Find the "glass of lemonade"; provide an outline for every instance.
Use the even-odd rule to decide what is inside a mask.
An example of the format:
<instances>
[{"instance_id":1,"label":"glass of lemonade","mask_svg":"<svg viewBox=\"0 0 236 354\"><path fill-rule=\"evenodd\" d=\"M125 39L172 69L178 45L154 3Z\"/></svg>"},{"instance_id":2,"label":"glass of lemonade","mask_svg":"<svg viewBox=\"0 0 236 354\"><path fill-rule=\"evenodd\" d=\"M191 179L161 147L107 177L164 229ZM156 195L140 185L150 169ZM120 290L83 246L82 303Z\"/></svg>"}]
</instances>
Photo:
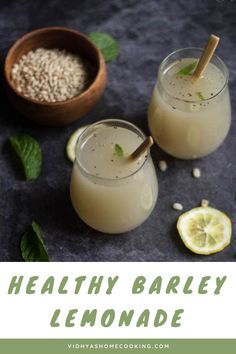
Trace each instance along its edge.
<instances>
[{"instance_id":1,"label":"glass of lemonade","mask_svg":"<svg viewBox=\"0 0 236 354\"><path fill-rule=\"evenodd\" d=\"M193 83L191 76L202 53L202 49L194 48L184 48L176 51L167 56L161 64L158 73L158 79L153 92L148 113L148 121L150 130L153 137L157 144L166 152L175 157L185 159L193 159L202 157L216 150L223 142L230 128L231 116L231 110L228 86L228 72L226 66L218 56L214 55L201 77Z\"/></svg>"},{"instance_id":2,"label":"glass of lemonade","mask_svg":"<svg viewBox=\"0 0 236 354\"><path fill-rule=\"evenodd\" d=\"M78 139L76 151L76 157L73 168L70 189L71 198L74 209L83 221L96 230L106 233L113 234L126 232L135 228L144 222L151 213L155 205L157 199L158 189L157 179L153 163L149 151L136 160L131 161L127 158L146 138L143 132L134 125L126 121L117 119L107 119L94 124L85 129Z\"/></svg>"}]
</instances>

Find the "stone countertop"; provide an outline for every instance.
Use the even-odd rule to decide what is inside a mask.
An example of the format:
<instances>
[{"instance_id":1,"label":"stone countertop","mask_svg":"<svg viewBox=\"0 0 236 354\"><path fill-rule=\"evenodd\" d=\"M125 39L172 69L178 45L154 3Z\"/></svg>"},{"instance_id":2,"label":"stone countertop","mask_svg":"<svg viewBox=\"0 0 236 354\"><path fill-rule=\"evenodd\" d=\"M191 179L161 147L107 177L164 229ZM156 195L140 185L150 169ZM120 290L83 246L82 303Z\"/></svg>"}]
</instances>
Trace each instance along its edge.
<instances>
[{"instance_id":1,"label":"stone countertop","mask_svg":"<svg viewBox=\"0 0 236 354\"><path fill-rule=\"evenodd\" d=\"M0 261L21 261L19 244L22 231L32 220L36 220L41 226L45 243L52 261L236 261L236 253L235 223L236 217L236 130L235 114L236 104L236 68L235 31L236 1L231 0L182 0L168 1L164 0L148 1L126 0L88 0L76 1L58 0L43 2L39 0L31 1L0 1L0 58L2 64L8 48L18 38L26 32L39 27L58 25L70 27L86 33L93 31L104 31L114 36L119 41L121 52L118 59L108 64L108 83L103 98L93 111L82 120L63 128L50 128L36 125L23 119L10 105L4 94L3 85L0 86L0 217ZM201 47L207 40L210 33L215 33L222 38L217 52L224 60L230 71L230 85L233 113L233 120L230 132L224 143L216 152L205 158L195 161L181 161L168 156L156 146L151 150L155 166L162 157L168 162L169 169L164 173L157 170L160 192L157 204L150 218L136 230L122 235L111 236L96 232L84 224L77 216L72 208L69 196L69 183L72 166L65 156L65 147L68 137L77 127L108 117L124 118L135 123L147 133L147 109L159 64L166 55L177 48L192 46ZM173 202L181 202L186 210L198 205L203 197L210 200L212 206L224 210L234 222L234 233L231 245L221 253L206 257L193 254L184 247L178 236L175 225L179 212L173 210L171 206ZM28 133L35 137L40 143L43 153L43 167L41 177L36 182L25 182L17 175L12 162L7 139L15 133ZM196 180L191 177L192 166L201 167L202 177Z\"/></svg>"}]
</instances>

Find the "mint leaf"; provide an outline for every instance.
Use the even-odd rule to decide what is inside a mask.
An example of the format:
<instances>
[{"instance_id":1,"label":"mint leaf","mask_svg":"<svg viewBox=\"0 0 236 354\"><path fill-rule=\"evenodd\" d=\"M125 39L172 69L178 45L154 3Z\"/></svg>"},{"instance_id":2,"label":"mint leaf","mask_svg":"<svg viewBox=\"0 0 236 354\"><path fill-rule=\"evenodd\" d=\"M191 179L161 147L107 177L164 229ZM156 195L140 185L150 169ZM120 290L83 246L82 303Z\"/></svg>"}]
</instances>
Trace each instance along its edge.
<instances>
[{"instance_id":1,"label":"mint leaf","mask_svg":"<svg viewBox=\"0 0 236 354\"><path fill-rule=\"evenodd\" d=\"M105 61L109 61L113 60L118 56L119 52L119 46L117 41L109 35L105 33L101 32L92 32L88 35L91 40L97 47L102 53L105 59Z\"/></svg>"},{"instance_id":2,"label":"mint leaf","mask_svg":"<svg viewBox=\"0 0 236 354\"><path fill-rule=\"evenodd\" d=\"M205 100L205 99L201 92L196 92L196 94L200 100Z\"/></svg>"},{"instance_id":3,"label":"mint leaf","mask_svg":"<svg viewBox=\"0 0 236 354\"><path fill-rule=\"evenodd\" d=\"M193 72L197 63L197 61L194 62L184 67L177 72L177 75L189 75L193 74Z\"/></svg>"},{"instance_id":4,"label":"mint leaf","mask_svg":"<svg viewBox=\"0 0 236 354\"><path fill-rule=\"evenodd\" d=\"M115 144L114 149L114 154L118 156L118 157L122 157L124 156L124 152L122 148L119 144Z\"/></svg>"},{"instance_id":5,"label":"mint leaf","mask_svg":"<svg viewBox=\"0 0 236 354\"><path fill-rule=\"evenodd\" d=\"M41 231L39 225L35 222L33 221L31 225L29 226L28 227L22 236L21 241L20 248L21 246L21 253L24 260L28 262L45 262L49 261L49 257L46 249L41 235Z\"/></svg>"},{"instance_id":6,"label":"mint leaf","mask_svg":"<svg viewBox=\"0 0 236 354\"><path fill-rule=\"evenodd\" d=\"M40 175L42 162L42 156L41 149L38 143L35 139L28 135L21 135L17 136L13 136L9 138L10 142L13 149L20 161L24 170L26 180L35 180Z\"/></svg>"}]
</instances>

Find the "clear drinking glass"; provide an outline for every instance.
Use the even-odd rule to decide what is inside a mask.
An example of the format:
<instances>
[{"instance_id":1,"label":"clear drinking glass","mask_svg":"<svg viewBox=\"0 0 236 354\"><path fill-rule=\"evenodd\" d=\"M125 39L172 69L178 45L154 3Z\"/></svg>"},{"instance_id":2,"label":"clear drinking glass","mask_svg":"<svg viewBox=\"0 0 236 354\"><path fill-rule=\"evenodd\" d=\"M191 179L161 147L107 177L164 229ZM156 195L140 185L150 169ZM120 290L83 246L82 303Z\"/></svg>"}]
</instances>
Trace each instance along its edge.
<instances>
[{"instance_id":1,"label":"clear drinking glass","mask_svg":"<svg viewBox=\"0 0 236 354\"><path fill-rule=\"evenodd\" d=\"M185 159L193 159L202 157L209 154L215 150L221 145L228 133L231 121L231 112L230 99L228 87L228 71L224 63L218 56L214 55L203 74L195 83L191 79L191 75L202 53L202 49L196 48L186 48L175 51L164 59L159 68L158 75L158 79L153 91L148 113L148 122L151 133L157 144L166 152L175 157Z\"/></svg>"},{"instance_id":2,"label":"clear drinking glass","mask_svg":"<svg viewBox=\"0 0 236 354\"><path fill-rule=\"evenodd\" d=\"M72 203L75 210L81 219L91 227L99 231L112 234L125 232L135 228L141 224L148 218L154 207L157 199L158 189L157 179L155 171L149 151L137 160L130 162L127 156L131 154L142 142L146 138L143 132L134 125L126 121L115 119L107 119L94 124L85 129L78 139L76 151L76 157L73 168L71 180L70 191Z\"/></svg>"}]
</instances>

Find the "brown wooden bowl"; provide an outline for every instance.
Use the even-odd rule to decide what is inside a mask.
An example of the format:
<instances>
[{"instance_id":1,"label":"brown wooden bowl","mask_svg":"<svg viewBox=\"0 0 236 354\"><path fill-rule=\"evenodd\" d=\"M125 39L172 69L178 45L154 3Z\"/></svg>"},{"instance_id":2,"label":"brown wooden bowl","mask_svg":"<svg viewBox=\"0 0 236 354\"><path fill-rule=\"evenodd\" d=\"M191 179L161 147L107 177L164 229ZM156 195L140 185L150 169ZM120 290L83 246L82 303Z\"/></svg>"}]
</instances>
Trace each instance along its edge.
<instances>
[{"instance_id":1,"label":"brown wooden bowl","mask_svg":"<svg viewBox=\"0 0 236 354\"><path fill-rule=\"evenodd\" d=\"M47 125L65 125L74 121L82 117L92 109L101 97L105 88L106 80L106 65L102 55L92 42L83 34L75 30L62 27L49 27L36 30L26 34L15 42L9 51L6 57L4 67L4 72L8 96L13 105L25 116L31 120ZM94 76L88 88L79 95L65 101L51 103L38 101L24 96L17 91L11 79L11 70L13 65L25 54L31 50L34 50L40 47L51 49L55 48L64 49L71 53L78 54L90 62L95 69Z\"/></svg>"}]
</instances>

